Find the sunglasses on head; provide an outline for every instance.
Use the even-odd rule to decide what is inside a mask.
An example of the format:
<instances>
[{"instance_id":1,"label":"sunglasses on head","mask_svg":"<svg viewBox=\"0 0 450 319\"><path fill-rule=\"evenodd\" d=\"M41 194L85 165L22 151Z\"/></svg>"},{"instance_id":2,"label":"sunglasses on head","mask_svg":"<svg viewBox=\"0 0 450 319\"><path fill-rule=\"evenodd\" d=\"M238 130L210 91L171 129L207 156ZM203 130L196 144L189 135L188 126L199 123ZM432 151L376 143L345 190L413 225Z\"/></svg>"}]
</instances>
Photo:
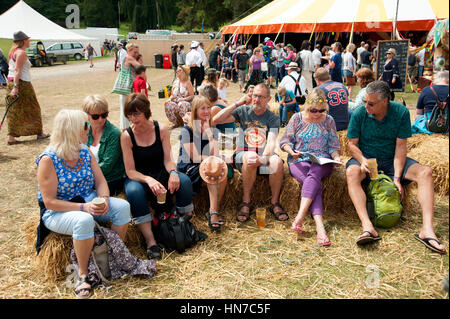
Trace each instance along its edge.
<instances>
[{"instance_id":1,"label":"sunglasses on head","mask_svg":"<svg viewBox=\"0 0 450 319\"><path fill-rule=\"evenodd\" d=\"M310 109L309 112L312 113L322 113L326 112L326 109L319 109L321 110L317 109Z\"/></svg>"},{"instance_id":2,"label":"sunglasses on head","mask_svg":"<svg viewBox=\"0 0 450 319\"><path fill-rule=\"evenodd\" d=\"M107 117L109 113L110 112L104 112L106 113L98 114L90 114L90 116L91 116L93 120L98 120L101 116L103 119L107 118Z\"/></svg>"}]
</instances>

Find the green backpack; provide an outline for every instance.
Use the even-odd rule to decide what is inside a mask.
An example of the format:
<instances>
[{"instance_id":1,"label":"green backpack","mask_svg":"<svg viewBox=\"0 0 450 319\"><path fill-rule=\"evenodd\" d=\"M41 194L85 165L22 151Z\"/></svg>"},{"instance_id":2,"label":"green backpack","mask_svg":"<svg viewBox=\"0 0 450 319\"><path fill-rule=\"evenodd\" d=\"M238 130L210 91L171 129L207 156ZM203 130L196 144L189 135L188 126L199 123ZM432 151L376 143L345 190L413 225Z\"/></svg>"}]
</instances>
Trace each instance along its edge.
<instances>
[{"instance_id":1,"label":"green backpack","mask_svg":"<svg viewBox=\"0 0 450 319\"><path fill-rule=\"evenodd\" d=\"M401 196L396 186L390 178L389 176L380 173L379 178L375 180L371 180L365 190L367 197L367 210L370 218L375 227L390 228L397 224L401 216L403 209L401 202Z\"/></svg>"}]
</instances>

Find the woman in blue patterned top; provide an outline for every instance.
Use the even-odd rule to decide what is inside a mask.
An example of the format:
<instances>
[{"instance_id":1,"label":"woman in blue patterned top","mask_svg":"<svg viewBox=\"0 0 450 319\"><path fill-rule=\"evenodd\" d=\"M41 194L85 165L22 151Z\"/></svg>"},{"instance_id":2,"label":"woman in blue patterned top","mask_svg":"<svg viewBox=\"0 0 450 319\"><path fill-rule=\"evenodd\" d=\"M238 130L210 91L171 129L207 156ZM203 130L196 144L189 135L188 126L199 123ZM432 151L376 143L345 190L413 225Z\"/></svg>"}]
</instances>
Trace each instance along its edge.
<instances>
[{"instance_id":1,"label":"woman in blue patterned top","mask_svg":"<svg viewBox=\"0 0 450 319\"><path fill-rule=\"evenodd\" d=\"M112 230L116 231L122 240L124 241L130 217L130 205L125 200L109 197L109 191L107 182L98 164L89 149L85 144L88 140L88 117L83 111L62 109L55 118L49 146L36 160L37 167L38 199L41 210L41 220L38 231L38 241L36 247L38 253L45 236L51 231L72 236L75 251L79 267L75 293L78 298L88 298L92 293L92 288L88 280L88 262L94 243L94 220L100 222L112 221ZM97 197L102 197L106 199L104 208L100 208L91 201Z\"/></svg>"},{"instance_id":2,"label":"woman in blue patterned top","mask_svg":"<svg viewBox=\"0 0 450 319\"><path fill-rule=\"evenodd\" d=\"M280 142L280 148L284 151L288 153L288 163L291 175L303 184L301 194L300 208L291 228L300 234L303 220L306 216L309 209L316 224L317 234L317 241L319 245L328 246L331 244L326 233L323 223L322 192L321 179L329 176L332 172L334 164L330 163L322 165L312 163L305 152L315 155L316 157L334 159L340 161L339 151L340 147L335 123L332 117L326 113L328 106L324 92L316 87L307 97L304 111L293 115Z\"/></svg>"}]
</instances>

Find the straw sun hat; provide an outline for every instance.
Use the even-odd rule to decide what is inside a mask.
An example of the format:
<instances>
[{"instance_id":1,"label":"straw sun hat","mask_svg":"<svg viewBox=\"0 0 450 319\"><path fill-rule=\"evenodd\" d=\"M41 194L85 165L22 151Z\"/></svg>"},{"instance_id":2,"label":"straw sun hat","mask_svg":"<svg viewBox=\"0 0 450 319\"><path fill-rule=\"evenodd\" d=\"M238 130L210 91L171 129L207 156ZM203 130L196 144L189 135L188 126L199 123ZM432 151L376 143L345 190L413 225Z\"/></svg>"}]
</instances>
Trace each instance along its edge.
<instances>
[{"instance_id":1,"label":"straw sun hat","mask_svg":"<svg viewBox=\"0 0 450 319\"><path fill-rule=\"evenodd\" d=\"M210 156L201 162L200 166L200 170L199 168L201 178L208 184L218 184L222 182L227 178L227 174L228 168L226 163L219 157L214 156Z\"/></svg>"}]
</instances>

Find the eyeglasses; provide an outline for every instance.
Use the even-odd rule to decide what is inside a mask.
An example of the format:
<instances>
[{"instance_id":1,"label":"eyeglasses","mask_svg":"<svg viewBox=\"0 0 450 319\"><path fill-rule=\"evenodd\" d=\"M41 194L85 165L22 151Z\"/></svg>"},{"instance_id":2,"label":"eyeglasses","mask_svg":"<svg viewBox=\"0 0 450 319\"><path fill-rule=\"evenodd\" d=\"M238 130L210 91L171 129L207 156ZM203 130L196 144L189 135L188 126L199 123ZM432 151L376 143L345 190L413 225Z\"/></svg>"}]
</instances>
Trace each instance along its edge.
<instances>
[{"instance_id":1,"label":"eyeglasses","mask_svg":"<svg viewBox=\"0 0 450 319\"><path fill-rule=\"evenodd\" d=\"M144 113L141 112L135 112L128 114L127 117L128 118L134 117L134 118L138 117L142 114Z\"/></svg>"},{"instance_id":2,"label":"eyeglasses","mask_svg":"<svg viewBox=\"0 0 450 319\"><path fill-rule=\"evenodd\" d=\"M309 112L312 113L323 113L327 111L326 109L319 109L321 110L317 109L310 109Z\"/></svg>"},{"instance_id":3,"label":"eyeglasses","mask_svg":"<svg viewBox=\"0 0 450 319\"><path fill-rule=\"evenodd\" d=\"M89 126L88 122L85 122L84 125L84 130L88 130L89 128Z\"/></svg>"},{"instance_id":4,"label":"eyeglasses","mask_svg":"<svg viewBox=\"0 0 450 319\"><path fill-rule=\"evenodd\" d=\"M268 97L268 96L257 95L253 94L252 97L256 99L264 99Z\"/></svg>"},{"instance_id":5,"label":"eyeglasses","mask_svg":"<svg viewBox=\"0 0 450 319\"><path fill-rule=\"evenodd\" d=\"M108 117L109 112L104 112L106 113L98 114L89 114L93 120L98 120L101 116L104 119Z\"/></svg>"}]
</instances>

